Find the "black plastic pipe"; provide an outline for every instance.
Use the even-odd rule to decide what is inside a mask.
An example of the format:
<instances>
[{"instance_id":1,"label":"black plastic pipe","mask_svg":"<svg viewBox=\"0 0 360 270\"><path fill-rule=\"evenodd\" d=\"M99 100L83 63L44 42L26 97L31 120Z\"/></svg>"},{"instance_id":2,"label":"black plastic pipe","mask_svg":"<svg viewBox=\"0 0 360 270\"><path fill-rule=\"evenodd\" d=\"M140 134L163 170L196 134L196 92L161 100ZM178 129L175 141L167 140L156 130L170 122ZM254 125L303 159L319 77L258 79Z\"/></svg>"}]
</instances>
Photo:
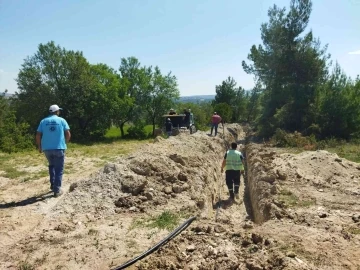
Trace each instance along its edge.
<instances>
[{"instance_id":1,"label":"black plastic pipe","mask_svg":"<svg viewBox=\"0 0 360 270\"><path fill-rule=\"evenodd\" d=\"M192 217L187 220L181 225L177 228L164 239L157 244L153 247L138 256L119 266L115 268L113 268L113 270L117 270L124 269L128 267L136 262L149 255L175 237L190 225L196 218L197 217Z\"/></svg>"}]
</instances>

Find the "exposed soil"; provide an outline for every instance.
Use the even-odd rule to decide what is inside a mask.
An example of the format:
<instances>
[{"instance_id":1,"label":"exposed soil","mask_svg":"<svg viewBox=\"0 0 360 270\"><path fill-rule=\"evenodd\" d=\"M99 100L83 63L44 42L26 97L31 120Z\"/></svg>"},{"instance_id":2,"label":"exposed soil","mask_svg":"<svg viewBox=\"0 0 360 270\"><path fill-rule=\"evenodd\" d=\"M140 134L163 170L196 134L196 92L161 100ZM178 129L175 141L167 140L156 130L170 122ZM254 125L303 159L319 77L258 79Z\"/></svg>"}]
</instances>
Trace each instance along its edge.
<instances>
[{"instance_id":1,"label":"exposed soil","mask_svg":"<svg viewBox=\"0 0 360 270\"><path fill-rule=\"evenodd\" d=\"M129 269L342 269L360 269L360 211L358 203L359 197L360 166L325 151L305 152L295 155L262 145L250 144L245 145L246 134L240 125L228 124L217 137L211 137L203 131L191 135L183 134L166 139L160 137L129 155L120 157L100 170L84 175L75 175L65 182L63 197L54 198L48 192L48 185L45 180L15 185L1 178L0 205L0 269L108 269L116 267L150 248L169 234L169 230L145 226L146 220L168 211L179 216L179 225L189 216L198 217L184 232L149 256L133 265ZM229 203L224 177L219 170L224 152L231 141L237 141L247 156L247 181L241 180L241 199Z\"/></svg>"}]
</instances>

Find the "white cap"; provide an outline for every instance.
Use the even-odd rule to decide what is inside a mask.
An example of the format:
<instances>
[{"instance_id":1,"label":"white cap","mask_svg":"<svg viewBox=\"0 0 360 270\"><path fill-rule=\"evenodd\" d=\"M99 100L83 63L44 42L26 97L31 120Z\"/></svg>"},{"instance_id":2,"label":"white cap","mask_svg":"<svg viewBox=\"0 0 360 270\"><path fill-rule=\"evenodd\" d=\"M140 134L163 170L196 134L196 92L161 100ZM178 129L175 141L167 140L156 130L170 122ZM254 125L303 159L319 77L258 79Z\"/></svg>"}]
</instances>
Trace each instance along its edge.
<instances>
[{"instance_id":1,"label":"white cap","mask_svg":"<svg viewBox=\"0 0 360 270\"><path fill-rule=\"evenodd\" d=\"M55 112L63 109L61 108L57 105L51 105L49 108L49 112Z\"/></svg>"}]
</instances>

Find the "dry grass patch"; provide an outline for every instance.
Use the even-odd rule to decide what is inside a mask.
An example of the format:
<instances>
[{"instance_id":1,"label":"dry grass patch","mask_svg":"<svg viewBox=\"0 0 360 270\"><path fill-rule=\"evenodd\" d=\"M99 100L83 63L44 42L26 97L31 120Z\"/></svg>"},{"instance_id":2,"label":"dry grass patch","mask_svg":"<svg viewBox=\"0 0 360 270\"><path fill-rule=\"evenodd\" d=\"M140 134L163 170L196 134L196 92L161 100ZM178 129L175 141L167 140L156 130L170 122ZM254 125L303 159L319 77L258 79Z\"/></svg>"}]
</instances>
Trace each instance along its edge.
<instances>
[{"instance_id":1,"label":"dry grass patch","mask_svg":"<svg viewBox=\"0 0 360 270\"><path fill-rule=\"evenodd\" d=\"M312 198L303 199L298 197L294 193L289 190L284 189L280 191L279 198L280 202L281 202L287 207L309 207L316 204L316 199Z\"/></svg>"},{"instance_id":2,"label":"dry grass patch","mask_svg":"<svg viewBox=\"0 0 360 270\"><path fill-rule=\"evenodd\" d=\"M85 161L91 163L90 165L96 169L101 167L108 162L116 160L116 158L122 155L125 155L137 149L142 145L149 142L148 140L141 141L135 140L122 140L109 143L98 143L90 145L83 145L72 143L69 144L66 152L65 173L69 175L77 172L82 169L81 164L77 164L85 158L89 158L90 159ZM25 182L38 179L43 177L47 177L48 174L47 161L44 155L35 150L8 154L0 153L0 159L1 167L0 176L7 178L20 180L21 182Z\"/></svg>"}]
</instances>

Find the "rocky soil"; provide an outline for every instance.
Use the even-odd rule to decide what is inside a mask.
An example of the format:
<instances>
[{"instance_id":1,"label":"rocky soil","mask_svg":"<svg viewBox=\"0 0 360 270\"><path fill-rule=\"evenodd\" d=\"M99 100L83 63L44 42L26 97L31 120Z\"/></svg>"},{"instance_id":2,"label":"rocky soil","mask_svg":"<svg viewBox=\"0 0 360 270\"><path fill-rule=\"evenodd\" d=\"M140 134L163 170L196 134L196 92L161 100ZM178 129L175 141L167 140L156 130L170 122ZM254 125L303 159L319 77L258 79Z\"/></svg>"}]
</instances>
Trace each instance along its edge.
<instances>
[{"instance_id":1,"label":"rocky soil","mask_svg":"<svg viewBox=\"0 0 360 270\"><path fill-rule=\"evenodd\" d=\"M145 226L149 221L164 213L174 213L178 218L178 225L191 216L197 216L196 220L183 232L151 255L132 265L129 269L250 269L360 269L360 225L359 196L360 166L325 151L314 151L297 154L284 153L284 150L251 143L245 145L244 127L229 123L217 137L210 137L207 133L183 134L167 139L158 136L153 143L148 143L135 152L106 165L99 171L73 182L64 195L56 199L46 195L36 203L25 205L11 202L11 195L0 196L0 269L112 269L145 251L168 235L171 230ZM241 199L230 204L220 165L225 151L232 140L240 143L247 160L246 181L241 180ZM22 194L27 198L31 194Z\"/></svg>"}]
</instances>

